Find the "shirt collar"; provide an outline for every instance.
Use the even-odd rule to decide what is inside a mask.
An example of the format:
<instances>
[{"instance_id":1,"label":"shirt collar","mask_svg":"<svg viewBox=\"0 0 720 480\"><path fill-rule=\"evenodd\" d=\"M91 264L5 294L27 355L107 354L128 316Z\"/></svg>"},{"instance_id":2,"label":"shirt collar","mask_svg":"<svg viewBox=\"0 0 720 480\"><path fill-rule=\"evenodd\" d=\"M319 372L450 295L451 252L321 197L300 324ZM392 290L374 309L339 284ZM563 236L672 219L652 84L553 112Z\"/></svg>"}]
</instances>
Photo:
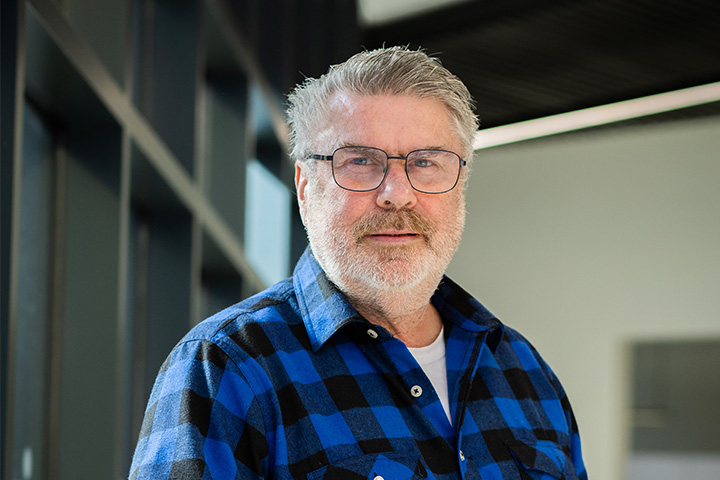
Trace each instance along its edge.
<instances>
[{"instance_id":1,"label":"shirt collar","mask_svg":"<svg viewBox=\"0 0 720 480\"><path fill-rule=\"evenodd\" d=\"M448 277L444 276L433 296L430 300L439 312L442 318L467 331L477 333L487 333L487 343L493 353L495 351L503 335L504 327L500 320L496 317L479 302L461 287Z\"/></svg>"},{"instance_id":2,"label":"shirt collar","mask_svg":"<svg viewBox=\"0 0 720 480\"><path fill-rule=\"evenodd\" d=\"M293 282L301 315L310 339L312 350L316 351L336 332L350 323L365 321L346 298L328 278L311 251L308 247L299 260L293 273ZM488 346L494 351L502 336L503 327L499 320L474 298L448 277L444 277L431 300L444 319L465 330L475 333L488 333Z\"/></svg>"},{"instance_id":3,"label":"shirt collar","mask_svg":"<svg viewBox=\"0 0 720 480\"><path fill-rule=\"evenodd\" d=\"M295 268L293 276L293 283L297 298L300 312L308 333L311 345L313 351L317 351L334 333L347 324L360 321L365 321L352 306L346 298L328 278L318 263L309 246L299 260Z\"/></svg>"}]
</instances>

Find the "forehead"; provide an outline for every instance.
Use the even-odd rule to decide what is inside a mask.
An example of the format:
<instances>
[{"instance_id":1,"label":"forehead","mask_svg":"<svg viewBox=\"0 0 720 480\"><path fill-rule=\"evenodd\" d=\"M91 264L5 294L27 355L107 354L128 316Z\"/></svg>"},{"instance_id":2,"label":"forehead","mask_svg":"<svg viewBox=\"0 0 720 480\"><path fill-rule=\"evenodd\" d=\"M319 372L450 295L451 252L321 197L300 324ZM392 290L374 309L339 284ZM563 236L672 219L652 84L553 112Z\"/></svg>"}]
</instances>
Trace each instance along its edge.
<instances>
[{"instance_id":1,"label":"forehead","mask_svg":"<svg viewBox=\"0 0 720 480\"><path fill-rule=\"evenodd\" d=\"M456 128L447 108L440 100L433 98L422 98L406 95L361 95L338 92L331 99L328 106L328 122L318 139L333 149L343 145L365 145L381 148L391 153L400 153L420 148L442 148L459 152L461 144Z\"/></svg>"}]
</instances>

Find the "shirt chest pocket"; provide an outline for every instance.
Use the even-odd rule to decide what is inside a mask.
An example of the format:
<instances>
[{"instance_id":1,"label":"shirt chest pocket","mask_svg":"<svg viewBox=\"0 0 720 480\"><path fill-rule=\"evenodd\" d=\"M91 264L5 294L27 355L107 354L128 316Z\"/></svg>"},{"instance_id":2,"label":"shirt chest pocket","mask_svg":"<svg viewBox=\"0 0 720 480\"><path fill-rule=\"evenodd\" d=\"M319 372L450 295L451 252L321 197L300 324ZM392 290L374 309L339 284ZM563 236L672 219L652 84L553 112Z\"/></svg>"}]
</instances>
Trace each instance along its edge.
<instances>
[{"instance_id":1,"label":"shirt chest pocket","mask_svg":"<svg viewBox=\"0 0 720 480\"><path fill-rule=\"evenodd\" d=\"M570 461L562 450L554 443L549 441L539 440L533 443L526 443L519 440L512 440L505 442L520 470L522 479L539 480L550 480L561 479L565 480L574 479L576 475L567 476L565 472L572 471L572 468L568 469L567 465Z\"/></svg>"},{"instance_id":2,"label":"shirt chest pocket","mask_svg":"<svg viewBox=\"0 0 720 480\"><path fill-rule=\"evenodd\" d=\"M307 480L415 480L431 478L421 459L416 456L394 453L385 453L383 454L374 454L351 458L323 467L307 474Z\"/></svg>"}]
</instances>

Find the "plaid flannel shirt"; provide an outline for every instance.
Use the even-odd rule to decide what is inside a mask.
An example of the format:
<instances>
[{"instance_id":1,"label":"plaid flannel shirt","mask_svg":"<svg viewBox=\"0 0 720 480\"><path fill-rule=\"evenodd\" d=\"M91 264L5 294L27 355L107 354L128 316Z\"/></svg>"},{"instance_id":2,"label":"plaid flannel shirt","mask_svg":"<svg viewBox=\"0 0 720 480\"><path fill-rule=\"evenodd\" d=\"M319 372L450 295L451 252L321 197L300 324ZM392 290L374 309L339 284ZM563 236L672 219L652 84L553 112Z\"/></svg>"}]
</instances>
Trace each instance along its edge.
<instances>
[{"instance_id":1,"label":"plaid flannel shirt","mask_svg":"<svg viewBox=\"0 0 720 480\"><path fill-rule=\"evenodd\" d=\"M310 251L306 251L296 266L293 277L200 323L176 346L162 367L150 397L131 469L130 479L388 479L586 479L577 427L568 400L553 372L521 335L503 325L478 302L446 277L431 300L445 321L447 373L453 422L452 426L431 383L403 343L361 317L325 275Z\"/></svg>"}]
</instances>

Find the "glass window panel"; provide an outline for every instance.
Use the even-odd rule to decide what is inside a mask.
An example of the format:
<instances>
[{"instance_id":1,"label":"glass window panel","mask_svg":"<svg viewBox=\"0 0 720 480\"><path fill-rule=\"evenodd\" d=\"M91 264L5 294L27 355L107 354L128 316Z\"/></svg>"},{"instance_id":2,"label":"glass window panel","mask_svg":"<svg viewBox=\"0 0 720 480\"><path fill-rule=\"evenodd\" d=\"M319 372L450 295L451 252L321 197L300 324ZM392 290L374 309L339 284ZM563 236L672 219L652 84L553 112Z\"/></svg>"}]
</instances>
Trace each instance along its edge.
<instances>
[{"instance_id":1,"label":"glass window panel","mask_svg":"<svg viewBox=\"0 0 720 480\"><path fill-rule=\"evenodd\" d=\"M699 341L655 342L639 343L633 347L632 415L631 446L627 479L632 480L655 480L720 478L720 441L716 433L720 428L720 411L717 407L717 399L720 394L720 341L703 340Z\"/></svg>"},{"instance_id":2,"label":"glass window panel","mask_svg":"<svg viewBox=\"0 0 720 480\"><path fill-rule=\"evenodd\" d=\"M245 119L246 115L246 86L241 79L233 78L232 82L216 82L207 86L207 134L208 146L205 158L205 171L204 186L207 195L236 235L242 236L244 191L237 186L245 184L245 169L244 160L246 156Z\"/></svg>"},{"instance_id":3,"label":"glass window panel","mask_svg":"<svg viewBox=\"0 0 720 480\"><path fill-rule=\"evenodd\" d=\"M109 0L74 0L65 2L61 2L70 20L80 35L82 35L92 49L119 85L124 85L124 71L126 40L125 36L129 10L127 1Z\"/></svg>"},{"instance_id":4,"label":"glass window panel","mask_svg":"<svg viewBox=\"0 0 720 480\"><path fill-rule=\"evenodd\" d=\"M123 400L117 387L118 301L119 201L116 182L119 170L118 137L112 144L99 141L105 132L92 132L93 142L83 142L82 148L69 148L65 168L63 219L62 322L61 351L59 367L60 396L59 427L59 479L94 478L109 478L114 467L117 404Z\"/></svg>"},{"instance_id":5,"label":"glass window panel","mask_svg":"<svg viewBox=\"0 0 720 480\"><path fill-rule=\"evenodd\" d=\"M289 272L290 213L291 201L290 193L285 185L259 162L252 159L248 164L247 171L245 248L249 263L254 268L261 280L267 284L272 284L288 276Z\"/></svg>"},{"instance_id":6,"label":"glass window panel","mask_svg":"<svg viewBox=\"0 0 720 480\"><path fill-rule=\"evenodd\" d=\"M52 172L52 136L39 116L27 103L24 110L20 202L19 239L16 340L13 427L13 478L24 479L42 478L45 452L47 398L48 394L48 335L51 306L51 230L52 220L51 197L53 189Z\"/></svg>"}]
</instances>

